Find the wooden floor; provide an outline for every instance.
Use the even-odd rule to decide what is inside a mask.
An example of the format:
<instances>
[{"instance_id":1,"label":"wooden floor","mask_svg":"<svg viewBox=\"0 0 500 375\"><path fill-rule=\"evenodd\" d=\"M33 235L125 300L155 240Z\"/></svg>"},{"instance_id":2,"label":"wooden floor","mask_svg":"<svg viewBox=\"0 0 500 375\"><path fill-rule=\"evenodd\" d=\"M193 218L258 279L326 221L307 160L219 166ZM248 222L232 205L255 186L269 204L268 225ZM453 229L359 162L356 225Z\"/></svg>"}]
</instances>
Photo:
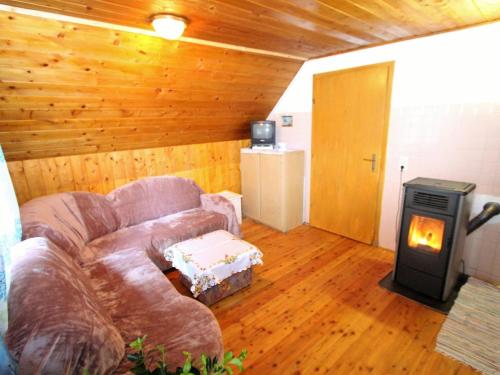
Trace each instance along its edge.
<instances>
[{"instance_id":1,"label":"wooden floor","mask_svg":"<svg viewBox=\"0 0 500 375\"><path fill-rule=\"evenodd\" d=\"M211 307L222 329L226 350L238 352L243 348L249 349L245 374L350 374L357 373L384 374L474 374L472 367L461 364L434 351L435 339L446 316L378 287L378 281L392 269L393 252L375 248L306 225L284 234L246 219L243 225L244 239L258 246L264 254L264 265L255 267L253 285Z\"/></svg>"}]
</instances>

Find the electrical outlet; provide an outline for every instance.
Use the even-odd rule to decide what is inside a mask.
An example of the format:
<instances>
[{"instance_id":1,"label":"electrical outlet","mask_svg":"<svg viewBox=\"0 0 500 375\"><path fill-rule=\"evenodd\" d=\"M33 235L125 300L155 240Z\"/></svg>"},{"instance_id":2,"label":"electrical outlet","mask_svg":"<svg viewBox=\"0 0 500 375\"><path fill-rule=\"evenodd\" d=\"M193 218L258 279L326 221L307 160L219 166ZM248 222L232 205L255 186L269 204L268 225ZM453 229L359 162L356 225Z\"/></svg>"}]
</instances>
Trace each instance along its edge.
<instances>
[{"instance_id":1,"label":"electrical outlet","mask_svg":"<svg viewBox=\"0 0 500 375\"><path fill-rule=\"evenodd\" d=\"M401 156L399 159L399 167L406 171L408 168L408 157L404 156Z\"/></svg>"}]
</instances>

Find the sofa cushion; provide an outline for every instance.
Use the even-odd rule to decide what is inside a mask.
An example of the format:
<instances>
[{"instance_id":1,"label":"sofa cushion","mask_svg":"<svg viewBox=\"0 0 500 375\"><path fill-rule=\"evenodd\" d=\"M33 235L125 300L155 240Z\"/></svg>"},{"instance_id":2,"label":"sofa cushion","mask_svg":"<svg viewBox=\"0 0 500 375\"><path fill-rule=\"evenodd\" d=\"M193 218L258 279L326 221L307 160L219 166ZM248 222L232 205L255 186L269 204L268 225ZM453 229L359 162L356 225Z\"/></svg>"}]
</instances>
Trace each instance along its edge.
<instances>
[{"instance_id":1,"label":"sofa cushion","mask_svg":"<svg viewBox=\"0 0 500 375\"><path fill-rule=\"evenodd\" d=\"M87 230L87 241L89 241L115 231L119 228L119 221L117 216L109 199L105 195L83 192L71 192L72 195L75 201Z\"/></svg>"},{"instance_id":2,"label":"sofa cushion","mask_svg":"<svg viewBox=\"0 0 500 375\"><path fill-rule=\"evenodd\" d=\"M144 252L138 252L134 248L111 254L84 266L99 299L103 303L127 343L147 334L146 351L157 345L164 345L166 350L166 360L171 369L181 365L184 360L182 352L188 350L197 358L203 353L213 356L221 356L223 349L222 336L217 322L211 311L199 302L179 294L167 278L150 260ZM130 363L124 358L116 373L125 373L130 367Z\"/></svg>"},{"instance_id":3,"label":"sofa cushion","mask_svg":"<svg viewBox=\"0 0 500 375\"><path fill-rule=\"evenodd\" d=\"M47 238L61 249L65 251L73 258L77 258L80 251L89 239L85 223L81 216L75 200L71 193L60 193L33 199L21 206L21 215L23 235L23 239L35 237L43 237Z\"/></svg>"},{"instance_id":4,"label":"sofa cushion","mask_svg":"<svg viewBox=\"0 0 500 375\"><path fill-rule=\"evenodd\" d=\"M45 238L33 238L17 244L12 250L12 276L8 303L9 311L9 326L6 336L6 342L10 351L19 362L19 374L66 374L81 373L85 366L91 373L108 374L114 370L123 357L125 343L108 314L97 299L88 279L79 266L64 252Z\"/></svg>"},{"instance_id":5,"label":"sofa cushion","mask_svg":"<svg viewBox=\"0 0 500 375\"><path fill-rule=\"evenodd\" d=\"M35 237L43 237L47 238L60 248L65 251L73 258L79 260L80 252L87 242L118 229L118 220L109 200L103 195L84 192L70 192L57 194L36 198L24 204L21 208L21 215L23 234L23 239Z\"/></svg>"},{"instance_id":6,"label":"sofa cushion","mask_svg":"<svg viewBox=\"0 0 500 375\"><path fill-rule=\"evenodd\" d=\"M160 176L145 178L133 182L116 189L107 195L111 200L120 222L120 228L131 226L139 223L193 208L200 207L200 194L204 192L198 187L194 181L188 179L172 176Z\"/></svg>"},{"instance_id":7,"label":"sofa cushion","mask_svg":"<svg viewBox=\"0 0 500 375\"><path fill-rule=\"evenodd\" d=\"M226 216L213 211L207 211L199 208L195 208L160 218L122 229L99 238L87 244L81 254L82 258L84 262L90 262L98 258L104 257L112 253L130 249L133 249L145 251L151 259L160 269L164 270L171 267L171 263L165 260L162 250L178 242L220 229L227 229L228 221Z\"/></svg>"}]
</instances>

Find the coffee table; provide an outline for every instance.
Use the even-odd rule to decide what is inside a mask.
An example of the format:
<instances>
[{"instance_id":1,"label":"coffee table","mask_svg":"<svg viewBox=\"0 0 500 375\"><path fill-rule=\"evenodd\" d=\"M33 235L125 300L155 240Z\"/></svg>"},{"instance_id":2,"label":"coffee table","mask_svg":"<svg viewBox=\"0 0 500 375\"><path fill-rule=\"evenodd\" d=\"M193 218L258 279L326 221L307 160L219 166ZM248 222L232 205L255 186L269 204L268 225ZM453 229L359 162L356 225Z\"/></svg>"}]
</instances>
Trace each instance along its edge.
<instances>
[{"instance_id":1,"label":"coffee table","mask_svg":"<svg viewBox=\"0 0 500 375\"><path fill-rule=\"evenodd\" d=\"M189 288L195 298L207 305L211 305L245 287L251 285L252 275L252 266L262 263L262 253L257 247L223 230L218 230L198 237L177 243L164 250L163 254L166 260L172 262L172 266L181 272L181 283Z\"/></svg>"}]
</instances>

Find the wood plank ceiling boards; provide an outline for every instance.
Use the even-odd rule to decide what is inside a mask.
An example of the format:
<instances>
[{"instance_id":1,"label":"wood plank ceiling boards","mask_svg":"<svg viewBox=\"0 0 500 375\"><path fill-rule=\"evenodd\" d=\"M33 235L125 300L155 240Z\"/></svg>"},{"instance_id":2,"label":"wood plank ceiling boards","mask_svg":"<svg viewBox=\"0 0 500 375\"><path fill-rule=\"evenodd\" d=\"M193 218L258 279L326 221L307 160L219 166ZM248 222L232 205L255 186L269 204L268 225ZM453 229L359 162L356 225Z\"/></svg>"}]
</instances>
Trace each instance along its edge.
<instances>
[{"instance_id":1,"label":"wood plank ceiling boards","mask_svg":"<svg viewBox=\"0 0 500 375\"><path fill-rule=\"evenodd\" d=\"M62 14L151 30L150 17L154 13L168 12L182 15L191 20L184 36L296 55L311 58L409 38L457 29L500 19L500 2L495 0L442 0L400 1L378 0L368 1L358 0L160 0L48 0L37 2L29 0L7 0L2 3L14 6Z\"/></svg>"},{"instance_id":2,"label":"wood plank ceiling boards","mask_svg":"<svg viewBox=\"0 0 500 375\"><path fill-rule=\"evenodd\" d=\"M0 26L2 33L0 40L0 142L8 160L20 160L102 152L243 139L249 138L249 120L266 118L302 64L302 60L176 41L168 41L157 37L8 12L0 12Z\"/></svg>"},{"instance_id":3,"label":"wood plank ceiling boards","mask_svg":"<svg viewBox=\"0 0 500 375\"><path fill-rule=\"evenodd\" d=\"M359 0L55 0L6 0L0 7L0 140L8 160L22 160L38 158L244 139L249 138L248 125L249 120L266 118L304 61L309 58L338 53L494 21L500 19L500 1L490 0L423 0L419 1ZM154 36L150 25L151 15L163 12L171 12L187 17L190 22L181 41L167 41Z\"/></svg>"}]
</instances>

